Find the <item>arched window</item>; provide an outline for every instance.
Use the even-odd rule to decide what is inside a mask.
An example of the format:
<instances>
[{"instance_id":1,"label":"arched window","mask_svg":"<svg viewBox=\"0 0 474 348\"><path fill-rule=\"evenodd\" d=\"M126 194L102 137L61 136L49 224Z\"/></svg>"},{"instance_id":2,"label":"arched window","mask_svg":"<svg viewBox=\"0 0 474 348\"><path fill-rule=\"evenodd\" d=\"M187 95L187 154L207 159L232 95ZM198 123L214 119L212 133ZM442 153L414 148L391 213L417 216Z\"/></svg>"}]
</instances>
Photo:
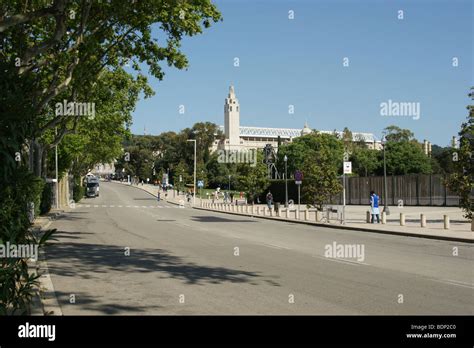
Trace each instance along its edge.
<instances>
[{"instance_id":1,"label":"arched window","mask_svg":"<svg viewBox=\"0 0 474 348\"><path fill-rule=\"evenodd\" d=\"M239 107L237 105L236 110L237 111L239 111Z\"/></svg>"},{"instance_id":2,"label":"arched window","mask_svg":"<svg viewBox=\"0 0 474 348\"><path fill-rule=\"evenodd\" d=\"M230 111L232 111L232 106L230 106Z\"/></svg>"}]
</instances>

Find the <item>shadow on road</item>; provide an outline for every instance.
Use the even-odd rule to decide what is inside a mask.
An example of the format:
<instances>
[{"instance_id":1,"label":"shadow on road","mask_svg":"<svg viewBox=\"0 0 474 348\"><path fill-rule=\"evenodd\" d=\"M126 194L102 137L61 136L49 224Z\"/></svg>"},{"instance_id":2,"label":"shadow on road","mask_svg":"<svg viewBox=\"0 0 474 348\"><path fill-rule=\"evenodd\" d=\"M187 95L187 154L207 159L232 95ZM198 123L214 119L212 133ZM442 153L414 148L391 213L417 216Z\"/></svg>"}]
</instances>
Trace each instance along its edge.
<instances>
[{"instance_id":1,"label":"shadow on road","mask_svg":"<svg viewBox=\"0 0 474 348\"><path fill-rule=\"evenodd\" d=\"M158 309L163 307L149 304L145 306L141 306L137 304L131 306L116 304L118 303L101 303L103 299L101 295L97 296L92 296L83 292L74 292L74 297L75 303L70 303L71 294L60 291L55 291L58 302L63 311L68 307L78 307L82 310L99 312L99 314L111 315L115 315L119 314L124 315L129 314L135 315L138 313L143 313L152 309Z\"/></svg>"},{"instance_id":2,"label":"shadow on road","mask_svg":"<svg viewBox=\"0 0 474 348\"><path fill-rule=\"evenodd\" d=\"M50 273L54 275L72 277L79 279L102 278L103 274L113 275L113 272L117 272L117 276L126 276L128 272L156 273L156 276L162 279L177 279L189 284L217 284L225 282L240 283L251 283L254 279L261 277L258 273L222 267L216 267L201 265L191 262L187 262L180 257L173 255L162 249L130 249L130 256L126 256L124 246L91 244L65 241L53 243L47 247L46 252ZM58 235L61 235L62 231L58 231Z\"/></svg>"}]
</instances>

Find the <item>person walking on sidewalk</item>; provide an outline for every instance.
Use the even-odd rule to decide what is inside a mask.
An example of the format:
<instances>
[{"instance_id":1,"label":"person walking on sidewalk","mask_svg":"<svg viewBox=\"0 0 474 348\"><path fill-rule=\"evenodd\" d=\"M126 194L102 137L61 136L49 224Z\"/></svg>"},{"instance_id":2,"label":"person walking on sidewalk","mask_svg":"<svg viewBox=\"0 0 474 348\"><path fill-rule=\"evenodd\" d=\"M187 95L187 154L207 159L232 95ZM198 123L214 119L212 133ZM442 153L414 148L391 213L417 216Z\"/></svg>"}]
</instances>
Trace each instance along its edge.
<instances>
[{"instance_id":1,"label":"person walking on sidewalk","mask_svg":"<svg viewBox=\"0 0 474 348\"><path fill-rule=\"evenodd\" d=\"M380 223L380 219L379 200L379 196L373 191L371 191L370 194L371 215L371 223L375 223L375 216L377 219L377 223Z\"/></svg>"}]
</instances>

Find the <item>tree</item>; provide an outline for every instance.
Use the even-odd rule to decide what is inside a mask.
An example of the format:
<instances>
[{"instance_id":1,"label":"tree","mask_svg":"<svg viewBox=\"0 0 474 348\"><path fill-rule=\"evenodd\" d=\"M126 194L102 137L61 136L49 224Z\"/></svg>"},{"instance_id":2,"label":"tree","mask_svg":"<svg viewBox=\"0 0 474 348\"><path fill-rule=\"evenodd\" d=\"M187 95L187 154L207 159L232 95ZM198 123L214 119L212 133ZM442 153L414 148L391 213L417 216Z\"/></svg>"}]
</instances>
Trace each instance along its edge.
<instances>
[{"instance_id":1,"label":"tree","mask_svg":"<svg viewBox=\"0 0 474 348\"><path fill-rule=\"evenodd\" d=\"M386 132L386 141L389 142L398 142L402 141L406 142L410 141L414 139L414 136L413 132L407 129L401 129L400 127L393 125L387 127L383 130Z\"/></svg>"},{"instance_id":2,"label":"tree","mask_svg":"<svg viewBox=\"0 0 474 348\"><path fill-rule=\"evenodd\" d=\"M421 144L414 142L401 141L397 142L390 141L385 144L386 149L385 150L387 169L387 173L395 175L416 174L427 174L431 173L431 160L423 151ZM379 151L379 161L383 162L383 151ZM379 174L383 175L383 166L379 166Z\"/></svg>"},{"instance_id":3,"label":"tree","mask_svg":"<svg viewBox=\"0 0 474 348\"><path fill-rule=\"evenodd\" d=\"M323 204L329 202L332 197L339 192L342 188L338 178L338 172L341 171L344 149L344 142L332 134L313 133L295 139L292 143L282 145L278 153L279 160L280 172L284 172L284 165L283 158L286 154L288 158L288 170L290 174L296 170L301 170L304 175L304 179L302 187L302 198L308 202L310 202L321 209Z\"/></svg>"},{"instance_id":4,"label":"tree","mask_svg":"<svg viewBox=\"0 0 474 348\"><path fill-rule=\"evenodd\" d=\"M352 154L350 158L353 164L353 171L360 176L365 176L374 175L379 168L380 168L382 164L379 157L379 150L371 149L367 148L366 146L362 147L357 146L354 149Z\"/></svg>"},{"instance_id":5,"label":"tree","mask_svg":"<svg viewBox=\"0 0 474 348\"><path fill-rule=\"evenodd\" d=\"M138 72L137 79L144 79L139 63L146 63L151 75L161 80L164 75L159 62L166 61L168 65L181 69L189 66L186 57L179 49L182 36L195 36L222 17L210 0L194 2L184 1L135 1L131 4L123 1L71 1L67 0L31 1L26 7L21 0L5 0L0 10L0 41L2 45L0 52L2 79L8 79L6 83L23 95L25 108L29 115L20 117L25 122L32 121L28 138L36 163L41 161L42 150L35 140L50 130L57 128L52 145L59 143L66 134L76 131L78 118L52 113L54 104L66 100L73 102L90 99L94 84L104 70L114 71L130 62L132 68ZM152 34L153 24L159 25L165 45L160 46ZM15 105L7 104L6 113L12 113ZM38 163L34 167L38 176L42 163Z\"/></svg>"},{"instance_id":6,"label":"tree","mask_svg":"<svg viewBox=\"0 0 474 348\"><path fill-rule=\"evenodd\" d=\"M474 161L472 155L474 151L474 105L468 105L467 107L469 114L466 122L462 124L459 134L460 138L459 143L459 148L453 154L452 161L453 159L455 172L451 174L447 181L448 186L460 196L460 207L464 210L466 219L473 220L474 200ZM474 101L474 87L471 87L471 91L468 96Z\"/></svg>"},{"instance_id":7,"label":"tree","mask_svg":"<svg viewBox=\"0 0 474 348\"><path fill-rule=\"evenodd\" d=\"M247 199L248 201L253 203L257 197L263 193L266 190L270 183L268 178L266 165L263 162L264 155L262 150L257 150L257 159L255 167L248 163L242 163L238 164L237 169L238 174L237 177L237 189L246 193Z\"/></svg>"}]
</instances>

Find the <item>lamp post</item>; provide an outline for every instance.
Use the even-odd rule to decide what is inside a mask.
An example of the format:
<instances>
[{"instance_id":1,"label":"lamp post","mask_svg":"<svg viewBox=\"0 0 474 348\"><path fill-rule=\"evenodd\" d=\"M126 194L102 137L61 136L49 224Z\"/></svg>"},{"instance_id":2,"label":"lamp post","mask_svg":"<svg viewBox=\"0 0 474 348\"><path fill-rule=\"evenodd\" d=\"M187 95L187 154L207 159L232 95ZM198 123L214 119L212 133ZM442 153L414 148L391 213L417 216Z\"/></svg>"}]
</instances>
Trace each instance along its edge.
<instances>
[{"instance_id":1,"label":"lamp post","mask_svg":"<svg viewBox=\"0 0 474 348\"><path fill-rule=\"evenodd\" d=\"M288 158L285 154L284 158L285 166L285 206L287 209L288 205L288 193L287 176L287 162Z\"/></svg>"},{"instance_id":2,"label":"lamp post","mask_svg":"<svg viewBox=\"0 0 474 348\"><path fill-rule=\"evenodd\" d=\"M386 215L390 215L390 211L388 205L388 194L387 181L386 162L386 154L385 150L386 144L386 135L387 134L383 133L382 143L383 149L383 154L384 174L384 211Z\"/></svg>"},{"instance_id":3,"label":"lamp post","mask_svg":"<svg viewBox=\"0 0 474 348\"><path fill-rule=\"evenodd\" d=\"M186 141L190 142L194 142L194 174L193 191L193 205L195 205L196 189L196 159L197 161L196 154L196 139L189 139Z\"/></svg>"}]
</instances>

